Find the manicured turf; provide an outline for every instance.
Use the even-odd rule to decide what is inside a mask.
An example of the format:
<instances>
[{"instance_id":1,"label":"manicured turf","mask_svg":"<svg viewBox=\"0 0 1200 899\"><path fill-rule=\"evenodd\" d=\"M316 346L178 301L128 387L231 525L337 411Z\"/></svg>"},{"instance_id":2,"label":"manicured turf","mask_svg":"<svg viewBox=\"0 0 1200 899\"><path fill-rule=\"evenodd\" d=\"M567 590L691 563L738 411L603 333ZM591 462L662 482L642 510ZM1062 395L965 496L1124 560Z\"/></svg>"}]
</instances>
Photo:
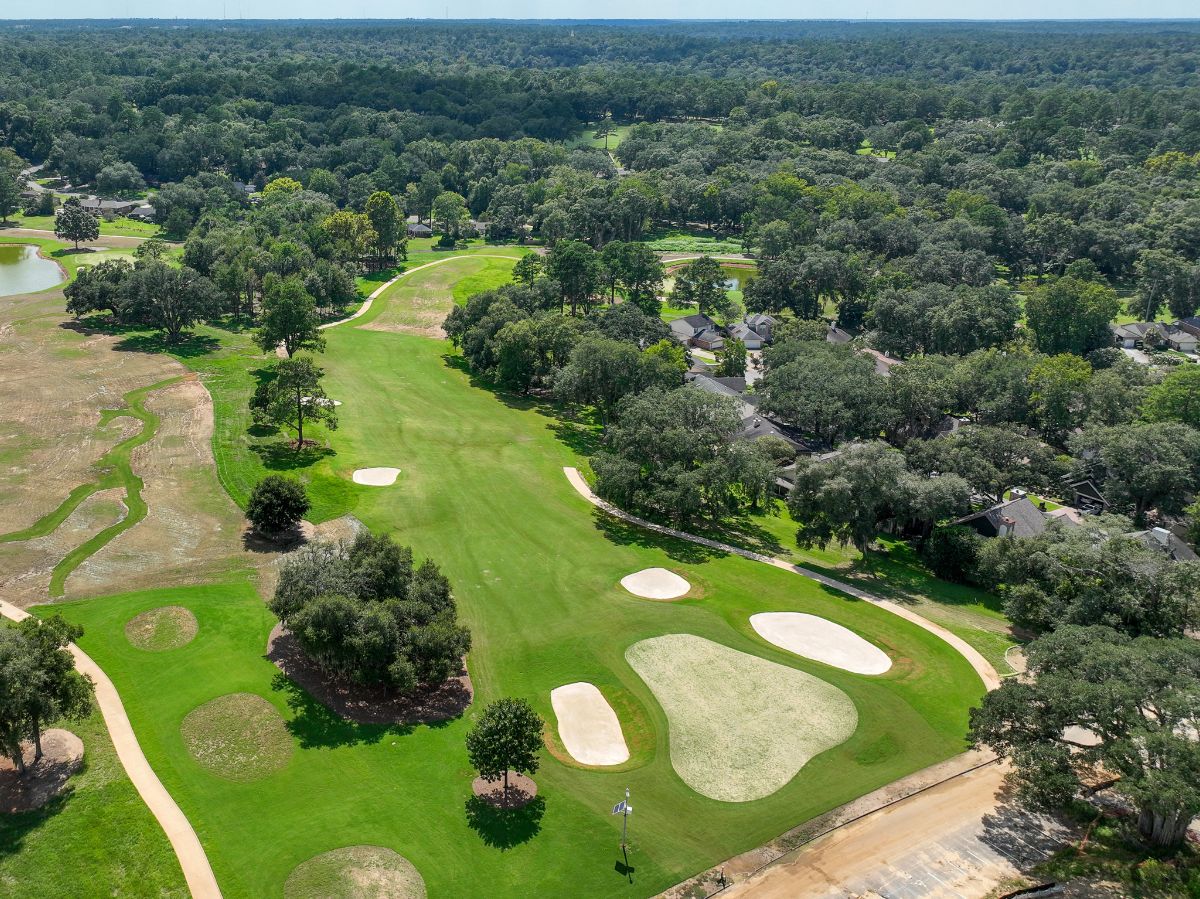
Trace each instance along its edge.
<instances>
[{"instance_id":1,"label":"manicured turf","mask_svg":"<svg viewBox=\"0 0 1200 899\"><path fill-rule=\"evenodd\" d=\"M161 235L161 228L156 224L121 217L111 221L102 218L99 223L101 236L117 236L152 237ZM15 227L52 231L55 227L55 215L47 216L14 216Z\"/></svg>"},{"instance_id":2,"label":"manicured turf","mask_svg":"<svg viewBox=\"0 0 1200 899\"><path fill-rule=\"evenodd\" d=\"M415 863L433 895L647 895L825 810L961 750L968 709L983 689L968 664L942 641L894 616L783 571L663 538L603 517L574 492L561 472L589 438L523 399L499 397L475 384L447 343L344 325L327 332L328 393L343 400L340 430L319 436L332 451L303 458L295 471L308 480L317 521L352 511L373 530L392 533L444 567L476 640L469 662L479 703L504 695L525 696L551 721L549 692L560 684L586 680L601 688L621 720L633 758L615 772L583 770L547 755L538 779L541 800L507 829L469 800L471 777L462 742L469 720L409 730L346 726L294 691L261 656L273 619L247 584L159 591L58 606L89 629L83 642L118 685L150 760L197 827L227 896L278 896L291 870L313 855L355 843L390 847ZM821 677L846 693L856 705L861 725L848 741L812 760L792 782L769 798L737 806L703 798L684 785L669 763L667 718L623 657L628 645L667 633L694 634ZM284 770L252 784L232 784L203 770L184 749L179 727L188 712L213 698L242 691L268 699L288 721L297 750ZM788 610L816 613L854 629L905 661L883 677L867 679L811 663L769 646L748 625L751 613ZM216 402L218 466L226 483L252 484L265 467L245 429L244 402L253 381L233 370L252 362L236 340L218 351L184 358L202 372ZM197 638L166 658L130 647L123 630L131 616L163 604L189 607L200 621ZM667 604L634 600L617 585L621 576L656 565L686 571L700 598ZM617 868L617 825L607 812L628 785L637 799L632 891ZM393 488L362 488L349 481L355 468L394 463L406 473Z\"/></svg>"}]
</instances>

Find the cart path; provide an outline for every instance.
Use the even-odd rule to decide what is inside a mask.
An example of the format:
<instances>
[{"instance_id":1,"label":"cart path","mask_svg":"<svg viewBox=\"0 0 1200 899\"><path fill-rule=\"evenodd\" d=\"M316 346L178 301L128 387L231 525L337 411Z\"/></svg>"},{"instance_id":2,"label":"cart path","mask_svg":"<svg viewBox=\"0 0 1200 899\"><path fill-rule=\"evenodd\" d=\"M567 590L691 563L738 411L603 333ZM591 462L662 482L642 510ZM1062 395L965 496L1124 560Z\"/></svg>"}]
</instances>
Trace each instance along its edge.
<instances>
[{"instance_id":1,"label":"cart path","mask_svg":"<svg viewBox=\"0 0 1200 899\"><path fill-rule=\"evenodd\" d=\"M453 260L474 258L518 260L522 257L500 254L459 254L438 259L425 263L400 273L374 290L353 314L345 318L320 325L319 330L328 329L348 323L361 317L369 311L374 300L400 280L430 267L442 264Z\"/></svg>"},{"instance_id":2,"label":"cart path","mask_svg":"<svg viewBox=\"0 0 1200 899\"><path fill-rule=\"evenodd\" d=\"M116 688L101 668L74 643L68 647L73 656L77 670L92 679L96 699L121 764L140 795L164 831L178 859L193 899L221 899L221 893L203 847L189 821L162 784L146 759L130 723ZM0 599L0 614L15 622L30 617L26 612Z\"/></svg>"},{"instance_id":3,"label":"cart path","mask_svg":"<svg viewBox=\"0 0 1200 899\"><path fill-rule=\"evenodd\" d=\"M611 515L650 530L773 566L802 576L872 604L905 619L944 640L964 657L980 677L988 691L999 688L1001 680L994 667L975 649L955 634L902 606L847 583L801 567L781 559L720 542L647 521L623 511L596 496L578 470L573 467L564 467L563 472L575 490L591 503Z\"/></svg>"}]
</instances>

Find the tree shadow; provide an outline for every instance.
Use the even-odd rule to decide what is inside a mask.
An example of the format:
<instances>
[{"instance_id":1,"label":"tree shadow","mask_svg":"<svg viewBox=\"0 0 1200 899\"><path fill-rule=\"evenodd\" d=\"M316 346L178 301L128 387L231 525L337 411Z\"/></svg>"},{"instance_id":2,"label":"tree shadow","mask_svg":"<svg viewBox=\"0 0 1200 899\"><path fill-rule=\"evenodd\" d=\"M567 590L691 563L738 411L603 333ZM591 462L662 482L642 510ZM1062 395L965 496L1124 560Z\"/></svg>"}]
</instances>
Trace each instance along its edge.
<instances>
[{"instance_id":1,"label":"tree shadow","mask_svg":"<svg viewBox=\"0 0 1200 899\"><path fill-rule=\"evenodd\" d=\"M662 534L616 517L600 509L593 509L593 520L598 530L612 543L623 546L632 545L660 550L676 561L691 564L698 564L729 555L725 551Z\"/></svg>"},{"instance_id":2,"label":"tree shadow","mask_svg":"<svg viewBox=\"0 0 1200 899\"><path fill-rule=\"evenodd\" d=\"M212 353L220 347L220 342L214 336L191 333L174 342L170 342L164 334L156 332L149 334L132 334L117 343L114 348L119 351L149 353L167 353L185 359L198 357Z\"/></svg>"},{"instance_id":3,"label":"tree shadow","mask_svg":"<svg viewBox=\"0 0 1200 899\"><path fill-rule=\"evenodd\" d=\"M294 716L285 724L289 732L299 740L302 748L332 748L377 743L387 735L405 736L413 731L412 725L390 724L360 724L348 721L331 710L281 672L272 678L272 690L284 693L287 704Z\"/></svg>"},{"instance_id":4,"label":"tree shadow","mask_svg":"<svg viewBox=\"0 0 1200 899\"><path fill-rule=\"evenodd\" d=\"M253 444L250 448L260 459L264 467L272 471L290 471L309 467L323 459L337 454L331 447L306 444L303 448L296 449L294 441L286 439L264 443Z\"/></svg>"},{"instance_id":5,"label":"tree shadow","mask_svg":"<svg viewBox=\"0 0 1200 899\"><path fill-rule=\"evenodd\" d=\"M38 833L47 822L66 808L75 791L74 785L68 785L62 792L52 798L39 808L22 812L0 814L0 861L11 855L15 855L21 850L25 836Z\"/></svg>"},{"instance_id":6,"label":"tree shadow","mask_svg":"<svg viewBox=\"0 0 1200 899\"><path fill-rule=\"evenodd\" d=\"M540 832L546 806L545 798L541 796L535 797L522 807L513 809L499 809L483 798L473 795L465 802L465 810L468 826L478 834L487 846L505 851L530 840Z\"/></svg>"},{"instance_id":7,"label":"tree shadow","mask_svg":"<svg viewBox=\"0 0 1200 899\"><path fill-rule=\"evenodd\" d=\"M596 454L600 449L603 443L603 436L601 432L589 425L577 422L559 420L548 427L557 439L578 455L589 457Z\"/></svg>"}]
</instances>

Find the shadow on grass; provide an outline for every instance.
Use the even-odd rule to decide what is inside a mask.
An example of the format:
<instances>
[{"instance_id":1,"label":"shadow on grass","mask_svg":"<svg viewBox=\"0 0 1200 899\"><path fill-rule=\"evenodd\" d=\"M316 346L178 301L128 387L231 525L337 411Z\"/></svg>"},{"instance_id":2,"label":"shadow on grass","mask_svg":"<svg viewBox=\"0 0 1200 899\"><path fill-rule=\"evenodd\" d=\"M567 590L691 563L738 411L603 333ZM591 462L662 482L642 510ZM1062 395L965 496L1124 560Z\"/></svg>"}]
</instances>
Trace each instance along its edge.
<instances>
[{"instance_id":1,"label":"shadow on grass","mask_svg":"<svg viewBox=\"0 0 1200 899\"><path fill-rule=\"evenodd\" d=\"M0 813L0 860L20 852L25 836L36 835L46 822L65 809L75 791L74 785L68 785L62 792L52 798L42 807L28 811L13 813Z\"/></svg>"},{"instance_id":2,"label":"shadow on grass","mask_svg":"<svg viewBox=\"0 0 1200 899\"><path fill-rule=\"evenodd\" d=\"M188 359L210 354L220 347L220 341L209 335L189 334L174 342L170 342L165 335L156 332L148 334L144 333L132 334L116 344L114 348L119 351L149 353L167 353L182 358Z\"/></svg>"},{"instance_id":3,"label":"shadow on grass","mask_svg":"<svg viewBox=\"0 0 1200 899\"><path fill-rule=\"evenodd\" d=\"M465 803L466 818L469 827L476 832L487 846L507 850L530 840L540 832L546 806L545 798L539 795L520 808L512 809L497 808L481 797L471 796Z\"/></svg>"},{"instance_id":4,"label":"shadow on grass","mask_svg":"<svg viewBox=\"0 0 1200 899\"><path fill-rule=\"evenodd\" d=\"M302 748L332 748L377 743L388 735L404 736L414 731L412 726L396 724L359 724L348 721L318 701L280 671L272 678L272 690L285 693L286 701L294 716L286 724L288 731L299 740Z\"/></svg>"},{"instance_id":5,"label":"shadow on grass","mask_svg":"<svg viewBox=\"0 0 1200 899\"><path fill-rule=\"evenodd\" d=\"M729 554L724 551L659 533L615 517L598 508L593 510L593 520L598 530L612 543L623 546L632 545L660 550L668 555L671 559L684 563L698 564L712 559L724 557Z\"/></svg>"},{"instance_id":6,"label":"shadow on grass","mask_svg":"<svg viewBox=\"0 0 1200 899\"><path fill-rule=\"evenodd\" d=\"M267 443L252 444L250 448L260 459L265 468L272 471L291 471L309 467L323 459L336 454L331 447L307 445L297 450L294 442L288 438Z\"/></svg>"}]
</instances>

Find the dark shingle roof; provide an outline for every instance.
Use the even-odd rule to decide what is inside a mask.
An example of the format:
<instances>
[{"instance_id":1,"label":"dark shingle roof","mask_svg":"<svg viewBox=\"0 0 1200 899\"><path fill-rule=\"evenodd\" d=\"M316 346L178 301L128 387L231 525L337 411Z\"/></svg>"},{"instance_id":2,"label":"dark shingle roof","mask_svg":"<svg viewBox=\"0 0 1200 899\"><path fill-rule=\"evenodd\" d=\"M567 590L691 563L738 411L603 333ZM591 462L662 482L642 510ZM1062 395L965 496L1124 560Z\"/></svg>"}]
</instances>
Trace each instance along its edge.
<instances>
[{"instance_id":1,"label":"dark shingle roof","mask_svg":"<svg viewBox=\"0 0 1200 899\"><path fill-rule=\"evenodd\" d=\"M1044 532L1046 528L1046 519L1039 509L1026 497L1019 497L956 520L954 524L968 524L985 519L998 534L1007 523L1011 525L1010 535L1018 537L1035 536Z\"/></svg>"}]
</instances>

